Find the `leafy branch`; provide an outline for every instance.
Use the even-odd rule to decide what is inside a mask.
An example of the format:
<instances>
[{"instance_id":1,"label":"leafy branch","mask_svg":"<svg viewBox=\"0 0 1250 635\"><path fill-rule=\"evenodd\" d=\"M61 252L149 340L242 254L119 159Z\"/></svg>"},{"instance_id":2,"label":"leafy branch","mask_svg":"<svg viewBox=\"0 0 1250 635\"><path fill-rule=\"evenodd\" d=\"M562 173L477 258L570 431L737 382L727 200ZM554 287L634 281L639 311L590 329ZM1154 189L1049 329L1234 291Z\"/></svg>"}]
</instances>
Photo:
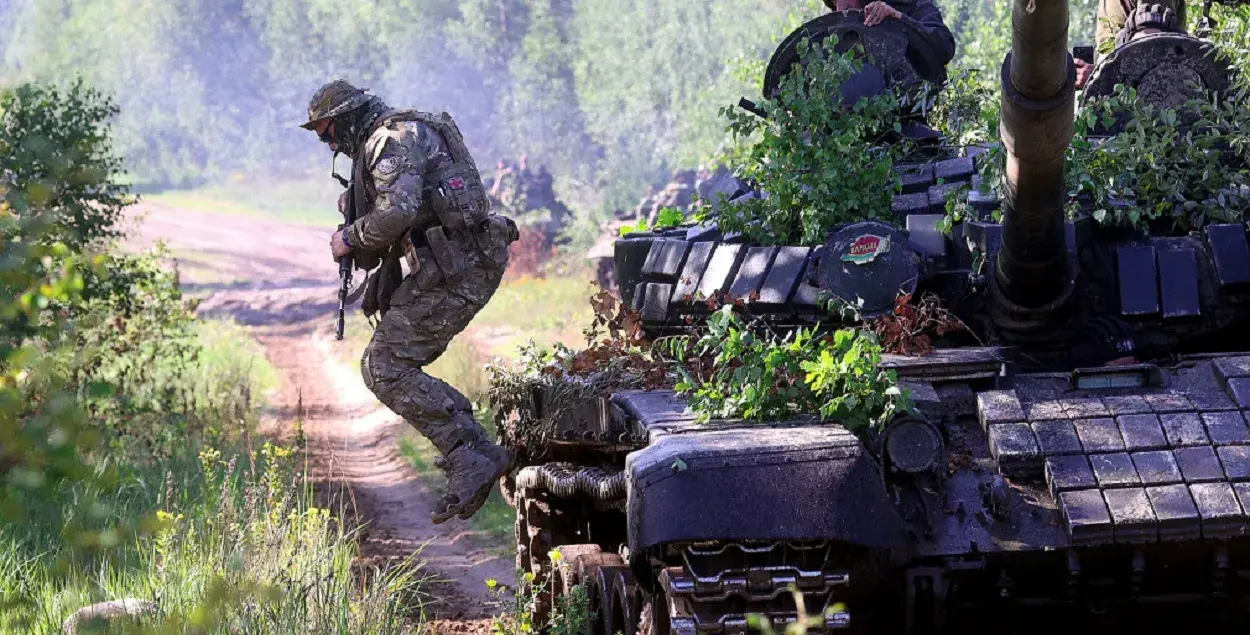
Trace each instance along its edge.
<instances>
[{"instance_id":1,"label":"leafy branch","mask_svg":"<svg viewBox=\"0 0 1250 635\"><path fill-rule=\"evenodd\" d=\"M904 151L904 144L889 142L900 130L901 97L891 93L861 99L852 105L841 101L841 85L864 66L854 51L839 55L834 49L836 43L826 40L813 49L805 39L798 47L807 67L783 78L778 96L758 103L765 118L730 107L723 110L734 144L724 158L737 175L766 192L768 197L743 201L720 209L716 222L725 233L740 232L760 244L819 244L837 225L871 218L892 222L891 199L901 184L893 168L894 159Z\"/></svg>"},{"instance_id":2,"label":"leafy branch","mask_svg":"<svg viewBox=\"0 0 1250 635\"><path fill-rule=\"evenodd\" d=\"M898 412L911 410L910 400L898 387L895 373L878 369L882 350L875 335L869 330L845 329L822 335L818 328L798 329L781 337L759 324L746 324L731 305L726 305L708 317L706 332L697 338L674 338L664 343L669 357L675 361L680 379L674 389L687 396L689 405L704 421L714 418L741 418L759 421L774 420L818 411L823 420L834 420L855 431L882 426Z\"/></svg>"}]
</instances>

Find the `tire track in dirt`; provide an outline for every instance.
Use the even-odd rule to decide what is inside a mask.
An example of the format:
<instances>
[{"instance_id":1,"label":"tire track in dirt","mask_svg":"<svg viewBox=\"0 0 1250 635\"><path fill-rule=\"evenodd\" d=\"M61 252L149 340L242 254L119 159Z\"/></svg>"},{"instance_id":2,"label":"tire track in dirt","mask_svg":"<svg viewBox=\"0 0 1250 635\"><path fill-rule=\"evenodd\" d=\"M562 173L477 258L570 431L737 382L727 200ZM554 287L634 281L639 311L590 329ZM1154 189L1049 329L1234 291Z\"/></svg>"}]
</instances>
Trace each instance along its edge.
<instances>
[{"instance_id":1,"label":"tire track in dirt","mask_svg":"<svg viewBox=\"0 0 1250 635\"><path fill-rule=\"evenodd\" d=\"M294 225L273 220L142 203L134 211L134 228L126 245L142 249L161 239L171 250L185 290L202 298L197 312L203 317L228 317L248 327L280 377L280 387L269 400L264 432L290 440L298 420L302 419L314 475L332 489L339 485L364 526L362 548L365 562L407 557L418 550L428 573L441 580L426 585L433 632L488 632L491 612L484 581L492 577L508 583L516 578L511 560L496 555L498 545L488 544L469 522L456 519L435 526L428 517L437 496L398 453L398 442L410 428L378 402L364 385L358 369L340 361L343 342L335 342L332 329L338 286L337 269L328 253L329 228Z\"/></svg>"}]
</instances>

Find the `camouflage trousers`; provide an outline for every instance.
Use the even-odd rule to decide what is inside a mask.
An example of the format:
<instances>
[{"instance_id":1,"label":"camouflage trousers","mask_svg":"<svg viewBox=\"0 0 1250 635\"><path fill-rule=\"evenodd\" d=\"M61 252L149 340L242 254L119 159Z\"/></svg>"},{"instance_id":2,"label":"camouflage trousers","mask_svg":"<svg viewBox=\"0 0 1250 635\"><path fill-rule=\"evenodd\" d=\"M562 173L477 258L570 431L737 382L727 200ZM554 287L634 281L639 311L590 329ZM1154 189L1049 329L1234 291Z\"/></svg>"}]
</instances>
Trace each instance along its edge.
<instances>
[{"instance_id":1,"label":"camouflage trousers","mask_svg":"<svg viewBox=\"0 0 1250 635\"><path fill-rule=\"evenodd\" d=\"M484 429L473 418L471 402L449 384L425 373L423 368L441 356L454 336L463 331L497 289L507 262L507 238L502 242L492 239L489 247L483 251L473 244L464 244L461 253L464 265L461 277L452 283L447 281L428 248L418 248L409 262L417 264L392 295L389 309L382 317L362 358L362 373L365 383L380 401L428 438L444 457L461 444L476 447L491 443Z\"/></svg>"}]
</instances>

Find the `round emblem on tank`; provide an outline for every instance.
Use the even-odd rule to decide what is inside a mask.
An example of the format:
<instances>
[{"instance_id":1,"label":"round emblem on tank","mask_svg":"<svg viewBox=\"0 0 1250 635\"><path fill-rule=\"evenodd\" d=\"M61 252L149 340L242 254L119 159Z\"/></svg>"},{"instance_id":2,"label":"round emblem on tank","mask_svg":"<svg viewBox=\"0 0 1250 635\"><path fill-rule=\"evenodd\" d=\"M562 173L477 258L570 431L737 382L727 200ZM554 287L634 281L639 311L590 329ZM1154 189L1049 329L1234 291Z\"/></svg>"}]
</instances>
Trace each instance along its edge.
<instances>
[{"instance_id":1,"label":"round emblem on tank","mask_svg":"<svg viewBox=\"0 0 1250 635\"><path fill-rule=\"evenodd\" d=\"M913 294L916 288L919 257L899 231L883 223L870 221L847 225L832 235L826 243L815 273L815 282L820 289L850 305L856 307L865 318L877 317L893 310L899 294Z\"/></svg>"}]
</instances>

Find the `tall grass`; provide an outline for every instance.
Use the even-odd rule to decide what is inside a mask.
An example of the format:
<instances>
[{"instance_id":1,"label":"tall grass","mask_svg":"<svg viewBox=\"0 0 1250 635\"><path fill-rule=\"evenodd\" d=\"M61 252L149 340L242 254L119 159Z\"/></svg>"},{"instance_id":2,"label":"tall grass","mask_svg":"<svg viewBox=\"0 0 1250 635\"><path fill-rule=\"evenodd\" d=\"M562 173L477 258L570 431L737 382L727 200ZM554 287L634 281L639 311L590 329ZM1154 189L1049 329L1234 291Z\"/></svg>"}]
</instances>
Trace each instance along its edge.
<instances>
[{"instance_id":1,"label":"tall grass","mask_svg":"<svg viewBox=\"0 0 1250 635\"><path fill-rule=\"evenodd\" d=\"M411 559L384 570L363 571L354 562L359 554L356 529L340 520L346 515L317 504L299 448L275 447L253 437L254 423L265 393L276 384L276 374L244 329L228 322L194 322L190 326L196 351L172 374L148 373L143 382L129 382L126 393L171 388L186 396L177 400L177 418L196 423L179 427L170 439L153 431L143 436L164 441L153 445L111 444L90 458L96 477L68 483L49 494L22 494L7 502L24 510L19 521L0 519L0 635L60 633L62 622L81 607L102 601L130 598L154 602L160 610L144 624L161 633L328 633L386 635L404 633L410 617L419 618L420 565ZM128 417L123 428L126 437L170 418Z\"/></svg>"},{"instance_id":2,"label":"tall grass","mask_svg":"<svg viewBox=\"0 0 1250 635\"><path fill-rule=\"evenodd\" d=\"M202 449L197 457L181 456L126 470L121 488L111 494L97 492L110 506L109 520L120 526L141 517L131 535L118 535L117 545L96 555L48 552L50 527L34 523L23 528L0 526L0 602L12 607L0 617L0 633L59 633L62 621L79 608L103 600L134 598L155 602L160 610L145 625L161 627L161 633L327 633L385 635L404 633L405 619L418 605L419 567L408 561L385 571L362 572L352 567L358 553L355 533L326 509L315 506L306 475L296 452L267 444L251 454ZM60 569L45 566L51 556L63 556ZM85 492L68 492L63 504L70 505Z\"/></svg>"}]
</instances>

